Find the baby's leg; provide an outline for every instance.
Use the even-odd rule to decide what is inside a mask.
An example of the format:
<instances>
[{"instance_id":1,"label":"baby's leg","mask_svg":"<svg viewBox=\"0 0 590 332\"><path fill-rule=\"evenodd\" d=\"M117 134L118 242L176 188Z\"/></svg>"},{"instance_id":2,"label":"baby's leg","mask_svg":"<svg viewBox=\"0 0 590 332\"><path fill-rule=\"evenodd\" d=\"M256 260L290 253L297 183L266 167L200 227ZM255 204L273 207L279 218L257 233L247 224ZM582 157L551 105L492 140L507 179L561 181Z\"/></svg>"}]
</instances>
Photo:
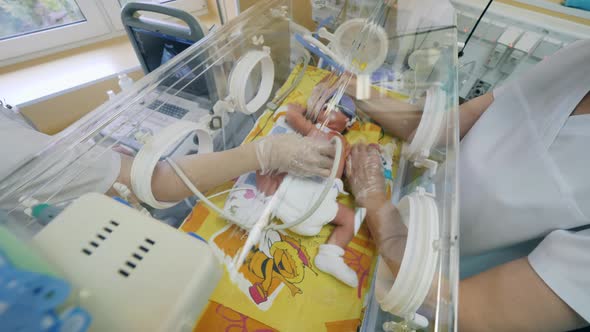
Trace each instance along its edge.
<instances>
[{"instance_id":1,"label":"baby's leg","mask_svg":"<svg viewBox=\"0 0 590 332\"><path fill-rule=\"evenodd\" d=\"M326 244L320 245L318 252L314 260L316 267L320 270L333 276L351 287L357 287L358 283L358 278L356 272L347 265L344 260L345 248L352 239L354 235L354 222L355 214L353 209L338 203L338 211L336 216L332 222L336 227L335 227Z\"/></svg>"},{"instance_id":2,"label":"baby's leg","mask_svg":"<svg viewBox=\"0 0 590 332\"><path fill-rule=\"evenodd\" d=\"M333 221L331 222L335 227L332 233L328 239L327 244L333 244L338 246L344 249L354 236L354 223L355 213L353 209L338 202L338 211Z\"/></svg>"},{"instance_id":3,"label":"baby's leg","mask_svg":"<svg viewBox=\"0 0 590 332\"><path fill-rule=\"evenodd\" d=\"M286 173L274 174L261 174L258 170L256 173L256 186L260 192L264 193L266 196L270 196L275 193L285 177Z\"/></svg>"}]
</instances>

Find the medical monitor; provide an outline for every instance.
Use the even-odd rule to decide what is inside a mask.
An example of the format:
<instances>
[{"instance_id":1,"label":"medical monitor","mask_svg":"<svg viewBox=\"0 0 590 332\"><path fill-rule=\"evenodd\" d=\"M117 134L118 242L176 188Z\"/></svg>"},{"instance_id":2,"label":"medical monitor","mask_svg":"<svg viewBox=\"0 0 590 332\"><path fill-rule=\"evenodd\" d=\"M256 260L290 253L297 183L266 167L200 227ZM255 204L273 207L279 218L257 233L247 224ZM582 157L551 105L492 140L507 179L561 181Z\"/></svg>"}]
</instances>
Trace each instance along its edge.
<instances>
[{"instance_id":1,"label":"medical monitor","mask_svg":"<svg viewBox=\"0 0 590 332\"><path fill-rule=\"evenodd\" d=\"M122 10L122 20L128 35L145 74L149 74L179 54L204 37L203 29L193 16L177 9L164 6L144 3L128 3ZM201 63L199 56L185 63L184 67L176 71L174 77L168 77L162 85L174 91L182 91L184 95L189 95L209 98L207 75L196 76L194 72L202 72L196 69ZM144 12L152 12L169 16L181 20L185 25L145 17L137 14Z\"/></svg>"}]
</instances>

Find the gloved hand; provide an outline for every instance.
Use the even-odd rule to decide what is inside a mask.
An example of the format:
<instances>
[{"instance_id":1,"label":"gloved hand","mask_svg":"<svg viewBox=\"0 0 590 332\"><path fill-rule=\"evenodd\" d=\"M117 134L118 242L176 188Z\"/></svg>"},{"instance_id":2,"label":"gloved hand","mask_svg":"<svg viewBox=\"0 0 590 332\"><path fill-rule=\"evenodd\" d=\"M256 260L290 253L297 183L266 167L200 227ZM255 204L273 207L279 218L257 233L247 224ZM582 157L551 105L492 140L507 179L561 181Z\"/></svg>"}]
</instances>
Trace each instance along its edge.
<instances>
[{"instance_id":1,"label":"gloved hand","mask_svg":"<svg viewBox=\"0 0 590 332\"><path fill-rule=\"evenodd\" d=\"M350 189L356 200L357 205L363 207L370 208L373 203L378 208L386 199L386 194L385 189L386 187L378 145L355 144L352 148L347 160L346 167L346 173Z\"/></svg>"},{"instance_id":2,"label":"gloved hand","mask_svg":"<svg viewBox=\"0 0 590 332\"><path fill-rule=\"evenodd\" d=\"M401 215L395 206L387 199L385 190L386 186L378 147L374 145L355 144L347 160L347 177L351 192L355 197L357 205L367 209L366 223L378 249L385 262L395 276L398 273L404 253L407 237L407 228L403 223Z\"/></svg>"},{"instance_id":3,"label":"gloved hand","mask_svg":"<svg viewBox=\"0 0 590 332\"><path fill-rule=\"evenodd\" d=\"M293 133L292 134L276 135L272 135L255 142L257 159L261 168L262 174L266 174L274 171L278 173L287 172L294 175L307 177L317 175L328 177L334 162L335 150L335 146L327 140L318 138L306 137Z\"/></svg>"}]
</instances>

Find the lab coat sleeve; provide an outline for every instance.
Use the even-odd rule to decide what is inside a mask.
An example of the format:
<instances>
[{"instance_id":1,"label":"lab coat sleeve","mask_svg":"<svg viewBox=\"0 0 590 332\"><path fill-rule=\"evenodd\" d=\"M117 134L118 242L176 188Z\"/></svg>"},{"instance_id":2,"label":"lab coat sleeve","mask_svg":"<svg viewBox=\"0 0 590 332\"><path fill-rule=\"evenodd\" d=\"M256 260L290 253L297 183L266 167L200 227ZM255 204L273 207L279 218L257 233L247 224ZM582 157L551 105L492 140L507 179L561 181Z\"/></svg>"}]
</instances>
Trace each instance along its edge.
<instances>
[{"instance_id":1,"label":"lab coat sleeve","mask_svg":"<svg viewBox=\"0 0 590 332\"><path fill-rule=\"evenodd\" d=\"M535 271L556 294L585 320L590 322L590 228L577 232L558 230L554 231L547 236L528 257L529 262Z\"/></svg>"},{"instance_id":2,"label":"lab coat sleeve","mask_svg":"<svg viewBox=\"0 0 590 332\"><path fill-rule=\"evenodd\" d=\"M108 191L119 175L120 167L120 155L114 151L100 147L92 148L92 153L85 153L76 163L75 167L71 167L71 162L66 158L40 176L27 183L24 191L14 195L10 195L0 201L0 209L10 209L18 206L18 197L24 193L34 193L33 197L41 201L51 198L50 202L57 203L70 200L89 192L97 192L104 193ZM47 135L18 125L4 118L0 118L0 153L5 156L9 156L6 163L0 163L0 178L5 177L17 176L12 171L22 166L23 162L43 149L52 138ZM59 173L67 167L68 174L80 174L67 178ZM74 149L86 149L83 144ZM70 154L77 154L78 151L72 150ZM12 144L8 142L19 142L19 144Z\"/></svg>"}]
</instances>

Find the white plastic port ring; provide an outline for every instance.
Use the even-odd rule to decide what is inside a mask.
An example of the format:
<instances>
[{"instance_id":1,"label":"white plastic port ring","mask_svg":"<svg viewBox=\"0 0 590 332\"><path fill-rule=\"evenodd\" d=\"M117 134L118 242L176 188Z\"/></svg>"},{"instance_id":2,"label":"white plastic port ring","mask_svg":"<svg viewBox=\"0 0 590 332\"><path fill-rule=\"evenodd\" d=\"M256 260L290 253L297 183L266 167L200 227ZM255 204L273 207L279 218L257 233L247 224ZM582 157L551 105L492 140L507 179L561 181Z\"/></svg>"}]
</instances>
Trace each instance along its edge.
<instances>
[{"instance_id":1,"label":"white plastic port ring","mask_svg":"<svg viewBox=\"0 0 590 332\"><path fill-rule=\"evenodd\" d=\"M352 59L353 68L357 74L369 74L375 71L385 62L388 52L388 37L386 32L381 26L362 18L358 18L349 20L341 24L336 30L332 36L324 27L318 31L320 37L330 40L330 46L339 59L343 59L350 54L350 50L356 38L361 38L362 51L355 51L359 54L353 54L357 59Z\"/></svg>"},{"instance_id":2,"label":"white plastic port ring","mask_svg":"<svg viewBox=\"0 0 590 332\"><path fill-rule=\"evenodd\" d=\"M402 198L398 206L401 215L404 222L408 227L408 236L399 272L392 285L387 291L385 284L392 278L391 272L378 271L378 275L384 276L377 280L378 286L382 291L376 292L377 299L383 310L390 312L400 317L409 318L416 323L423 320L415 313L423 303L430 290L436 271L440 251L434 246L439 237L439 217L436 203L434 199L424 192L421 187L415 192ZM380 268L386 268L381 263Z\"/></svg>"},{"instance_id":3,"label":"white plastic port ring","mask_svg":"<svg viewBox=\"0 0 590 332\"><path fill-rule=\"evenodd\" d=\"M268 100L272 92L275 73L274 64L270 55L270 49L266 47L262 50L252 50L245 54L237 63L230 74L229 83L229 94L235 105L238 110L245 114L252 114L259 110ZM246 94L248 79L252 74L259 63L260 65L261 75L261 79L257 94L253 99L248 102L246 100Z\"/></svg>"},{"instance_id":4,"label":"white plastic port ring","mask_svg":"<svg viewBox=\"0 0 590 332\"><path fill-rule=\"evenodd\" d=\"M405 155L414 162L422 160L429 157L431 150L437 142L445 121L446 92L436 85L427 90L427 95L421 120L419 124L414 137L411 142L406 148Z\"/></svg>"},{"instance_id":5,"label":"white plastic port ring","mask_svg":"<svg viewBox=\"0 0 590 332\"><path fill-rule=\"evenodd\" d=\"M213 151L213 146L212 139L203 125L193 122L180 120L166 127L145 144L137 154L132 165L131 172L131 183L133 191L139 200L157 209L163 209L171 207L179 202L160 202L154 197L151 186L153 173L158 162L166 151L193 132L197 135L199 146L199 153L208 153Z\"/></svg>"}]
</instances>

